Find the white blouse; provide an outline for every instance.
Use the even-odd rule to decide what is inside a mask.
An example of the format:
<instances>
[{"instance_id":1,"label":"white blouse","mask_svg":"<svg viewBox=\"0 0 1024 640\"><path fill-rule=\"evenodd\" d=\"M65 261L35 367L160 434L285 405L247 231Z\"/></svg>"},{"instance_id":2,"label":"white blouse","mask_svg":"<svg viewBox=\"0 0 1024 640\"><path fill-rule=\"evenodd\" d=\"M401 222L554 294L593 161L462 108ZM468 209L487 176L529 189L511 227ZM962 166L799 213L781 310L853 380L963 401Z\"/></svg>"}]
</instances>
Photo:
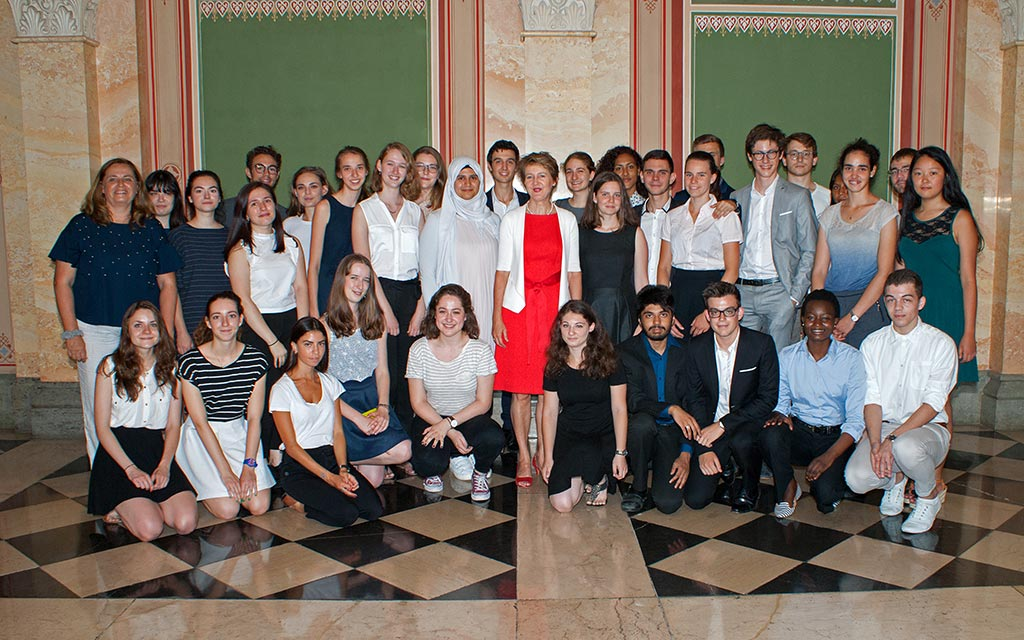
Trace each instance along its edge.
<instances>
[{"instance_id":1,"label":"white blouse","mask_svg":"<svg viewBox=\"0 0 1024 640\"><path fill-rule=\"evenodd\" d=\"M688 202L667 212L661 231L661 240L671 242L672 268L694 271L721 270L725 269L723 245L730 242L743 243L742 225L737 214L733 212L717 220L712 215L717 200L713 197L700 208L696 220L690 215Z\"/></svg>"},{"instance_id":2,"label":"white blouse","mask_svg":"<svg viewBox=\"0 0 1024 640\"><path fill-rule=\"evenodd\" d=\"M294 285L300 252L298 240L285 234L284 239L285 251L278 253L274 252L275 242L275 235L252 233L253 247L242 245L250 270L250 296L261 313L278 313L290 310L296 307ZM224 269L230 274L227 264Z\"/></svg>"},{"instance_id":3,"label":"white blouse","mask_svg":"<svg viewBox=\"0 0 1024 640\"><path fill-rule=\"evenodd\" d=\"M278 412L290 413L291 420L295 433L297 444L302 448L307 450L333 444L335 409L335 401L344 391L342 384L328 374L317 372L321 382L321 396L317 402L310 403L304 399L291 378L285 373L271 390L269 405L271 413Z\"/></svg>"},{"instance_id":4,"label":"white blouse","mask_svg":"<svg viewBox=\"0 0 1024 640\"><path fill-rule=\"evenodd\" d=\"M136 400L132 401L118 393L112 360L108 358L104 360L104 373L112 377L112 403L109 427L144 428L154 430L163 430L167 425L172 394L172 385L158 386L154 367L143 374L141 379L143 386Z\"/></svg>"},{"instance_id":5,"label":"white blouse","mask_svg":"<svg viewBox=\"0 0 1024 640\"><path fill-rule=\"evenodd\" d=\"M419 206L413 202L405 200L397 218L393 217L385 204L375 194L360 203L368 229L371 262L378 277L401 281L413 280L418 276L420 220L423 214Z\"/></svg>"}]
</instances>

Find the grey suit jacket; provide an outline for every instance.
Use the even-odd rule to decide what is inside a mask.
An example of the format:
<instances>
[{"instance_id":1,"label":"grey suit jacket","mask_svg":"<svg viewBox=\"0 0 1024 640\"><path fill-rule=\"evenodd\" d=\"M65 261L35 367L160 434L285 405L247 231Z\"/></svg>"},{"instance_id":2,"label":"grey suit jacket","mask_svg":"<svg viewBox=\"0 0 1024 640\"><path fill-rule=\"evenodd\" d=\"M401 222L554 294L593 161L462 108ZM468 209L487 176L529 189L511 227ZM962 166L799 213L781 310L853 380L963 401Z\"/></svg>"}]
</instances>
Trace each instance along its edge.
<instances>
[{"instance_id":1,"label":"grey suit jacket","mask_svg":"<svg viewBox=\"0 0 1024 640\"><path fill-rule=\"evenodd\" d=\"M780 280L791 297L800 303L808 291L815 254L817 236L817 222L810 193L807 189L789 182L780 175L775 188L771 224L773 261ZM732 197L738 204L743 213L741 218L745 237L749 237L751 212L751 197L752 183L733 192Z\"/></svg>"}]
</instances>

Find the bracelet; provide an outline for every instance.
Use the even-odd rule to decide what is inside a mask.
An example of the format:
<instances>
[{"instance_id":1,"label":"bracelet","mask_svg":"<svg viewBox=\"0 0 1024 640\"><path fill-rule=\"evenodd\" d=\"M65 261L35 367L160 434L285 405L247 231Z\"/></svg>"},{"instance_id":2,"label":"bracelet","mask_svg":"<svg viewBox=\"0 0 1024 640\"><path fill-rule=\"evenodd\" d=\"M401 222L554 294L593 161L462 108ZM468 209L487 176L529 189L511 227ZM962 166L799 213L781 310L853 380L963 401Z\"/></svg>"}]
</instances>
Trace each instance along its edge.
<instances>
[{"instance_id":1,"label":"bracelet","mask_svg":"<svg viewBox=\"0 0 1024 640\"><path fill-rule=\"evenodd\" d=\"M279 343L280 341L279 339L275 339L275 341L267 344L268 348L273 346L275 344Z\"/></svg>"},{"instance_id":2,"label":"bracelet","mask_svg":"<svg viewBox=\"0 0 1024 640\"><path fill-rule=\"evenodd\" d=\"M627 450L615 450L615 455L617 456L621 456L625 457L629 455Z\"/></svg>"},{"instance_id":3,"label":"bracelet","mask_svg":"<svg viewBox=\"0 0 1024 640\"><path fill-rule=\"evenodd\" d=\"M389 410L389 405L382 403L381 403L377 405L377 406L378 409L382 408L388 410Z\"/></svg>"},{"instance_id":4,"label":"bracelet","mask_svg":"<svg viewBox=\"0 0 1024 640\"><path fill-rule=\"evenodd\" d=\"M136 467L138 466L133 463L124 468L124 472L128 473L127 472L130 468L134 467L138 468Z\"/></svg>"},{"instance_id":5,"label":"bracelet","mask_svg":"<svg viewBox=\"0 0 1024 640\"><path fill-rule=\"evenodd\" d=\"M243 460L243 465L249 467L253 469L257 468L258 466L257 460L254 458L247 458Z\"/></svg>"},{"instance_id":6,"label":"bracelet","mask_svg":"<svg viewBox=\"0 0 1024 640\"><path fill-rule=\"evenodd\" d=\"M62 340L65 341L75 337L80 337L84 335L82 330L78 329L67 331L62 332L61 337Z\"/></svg>"}]
</instances>

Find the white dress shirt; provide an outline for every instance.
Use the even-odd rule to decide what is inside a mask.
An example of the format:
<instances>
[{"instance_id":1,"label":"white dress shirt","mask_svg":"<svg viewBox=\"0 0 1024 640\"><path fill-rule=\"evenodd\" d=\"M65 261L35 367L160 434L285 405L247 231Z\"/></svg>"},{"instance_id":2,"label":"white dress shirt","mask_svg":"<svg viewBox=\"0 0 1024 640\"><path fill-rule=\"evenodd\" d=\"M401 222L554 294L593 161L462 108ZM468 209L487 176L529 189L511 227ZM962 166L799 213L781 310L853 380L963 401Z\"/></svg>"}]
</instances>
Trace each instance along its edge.
<instances>
[{"instance_id":1,"label":"white dress shirt","mask_svg":"<svg viewBox=\"0 0 1024 640\"><path fill-rule=\"evenodd\" d=\"M672 268L694 271L721 270L725 269L723 247L724 243L741 243L743 239L742 225L737 214L732 212L717 220L713 217L713 211L717 201L713 196L699 210L696 220L689 213L689 202L668 212L662 225L661 240L671 242ZM661 241L650 246L657 246L660 253Z\"/></svg>"},{"instance_id":2,"label":"white dress shirt","mask_svg":"<svg viewBox=\"0 0 1024 640\"><path fill-rule=\"evenodd\" d=\"M728 348L723 349L719 344L716 335L715 340L715 354L719 385L719 396L714 418L716 422L730 412L730 403L731 385L736 357L739 335Z\"/></svg>"},{"instance_id":3,"label":"white dress shirt","mask_svg":"<svg viewBox=\"0 0 1024 640\"><path fill-rule=\"evenodd\" d=\"M751 187L750 211L743 214L749 217L748 233L743 248L739 276L745 279L770 279L778 277L773 258L772 247L772 214L775 192L779 177L777 176L762 195L755 186Z\"/></svg>"},{"instance_id":4,"label":"white dress shirt","mask_svg":"<svg viewBox=\"0 0 1024 640\"><path fill-rule=\"evenodd\" d=\"M905 335L898 333L889 325L870 334L861 345L867 376L865 404L881 405L883 421L902 424L924 403L938 412L931 422L949 422L943 407L956 383L959 363L956 346L952 338L940 330L919 320L917 326Z\"/></svg>"},{"instance_id":5,"label":"white dress shirt","mask_svg":"<svg viewBox=\"0 0 1024 640\"><path fill-rule=\"evenodd\" d=\"M378 277L401 281L412 280L418 276L419 260L419 236L422 211L418 205L408 200L403 200L403 205L397 217L393 217L385 204L375 194L360 203L368 228L371 263Z\"/></svg>"},{"instance_id":6,"label":"white dress shirt","mask_svg":"<svg viewBox=\"0 0 1024 640\"><path fill-rule=\"evenodd\" d=\"M513 194L511 200L507 203L501 202L492 187L491 191L492 199L492 211L502 219L509 212L516 209L520 206L517 193L513 189Z\"/></svg>"},{"instance_id":7,"label":"white dress shirt","mask_svg":"<svg viewBox=\"0 0 1024 640\"><path fill-rule=\"evenodd\" d=\"M815 183L814 189L811 193L813 207L817 218L820 218L825 209L831 205L831 193L830 189L822 185Z\"/></svg>"},{"instance_id":8,"label":"white dress shirt","mask_svg":"<svg viewBox=\"0 0 1024 640\"><path fill-rule=\"evenodd\" d=\"M662 230L672 199L667 200L663 206L652 211L647 211L649 199L644 201L641 211L640 226L648 246L648 282L652 284L657 283L657 274L660 255L661 241L663 232Z\"/></svg>"}]
</instances>

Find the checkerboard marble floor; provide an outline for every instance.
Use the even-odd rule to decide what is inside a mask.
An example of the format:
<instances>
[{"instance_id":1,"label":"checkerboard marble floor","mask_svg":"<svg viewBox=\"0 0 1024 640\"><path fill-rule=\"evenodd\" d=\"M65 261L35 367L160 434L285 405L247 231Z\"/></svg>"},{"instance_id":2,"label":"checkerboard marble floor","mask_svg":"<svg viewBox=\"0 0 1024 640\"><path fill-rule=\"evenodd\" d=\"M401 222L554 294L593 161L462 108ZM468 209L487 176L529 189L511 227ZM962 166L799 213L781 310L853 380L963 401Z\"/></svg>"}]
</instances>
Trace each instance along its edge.
<instances>
[{"instance_id":1,"label":"checkerboard marble floor","mask_svg":"<svg viewBox=\"0 0 1024 640\"><path fill-rule=\"evenodd\" d=\"M792 519L780 522L771 516L770 491L765 485L755 512L735 515L723 504L665 515L653 509L627 518L614 495L605 509L579 507L570 515L556 514L547 504L544 484L519 490L501 470L513 468L507 459L495 470L491 501L481 506L469 501L469 486L450 481L439 499L429 501L414 478L381 487L386 507L382 520L340 529L324 526L285 508L226 522L214 519L200 507L200 528L190 536L167 534L147 544L85 513L88 471L80 442L31 440L0 431L0 617L23 631L8 637L47 637L49 623L61 637L179 637L202 629L259 626L238 636L330 636L327 630L418 636L430 629L456 637L570 637L585 626L600 636L689 637L739 637L764 627L769 638L825 624L839 606L850 617L858 606L874 611L869 625L820 627L839 637L873 637L886 632L885 619L907 624L906 607L935 608L934 634L1015 638L1024 620L1024 432L996 432L965 426L956 432L945 472L949 493L933 531L911 536L900 533L901 517L882 518L877 510L880 492L844 501L834 514L819 515L811 499L801 501ZM803 610L818 611L813 621L801 618ZM999 614L983 615L999 603ZM951 623L949 609L962 616Z\"/></svg>"}]
</instances>

